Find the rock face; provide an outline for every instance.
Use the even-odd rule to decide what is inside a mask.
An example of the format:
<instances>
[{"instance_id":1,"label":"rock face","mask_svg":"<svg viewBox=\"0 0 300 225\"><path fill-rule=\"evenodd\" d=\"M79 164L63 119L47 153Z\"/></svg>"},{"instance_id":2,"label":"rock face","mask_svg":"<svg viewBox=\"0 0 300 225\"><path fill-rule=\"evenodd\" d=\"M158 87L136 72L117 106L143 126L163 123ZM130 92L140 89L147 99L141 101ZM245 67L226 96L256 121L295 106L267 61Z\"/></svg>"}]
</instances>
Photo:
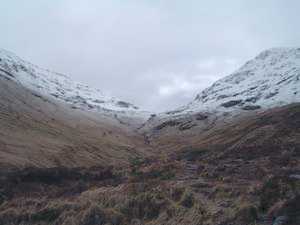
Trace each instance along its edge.
<instances>
[{"instance_id":1,"label":"rock face","mask_svg":"<svg viewBox=\"0 0 300 225\"><path fill-rule=\"evenodd\" d=\"M236 117L241 117L260 112L273 108L300 102L300 48L274 48L263 52L253 59L248 62L234 73L221 79L208 88L202 91L192 102L187 105L171 111L159 114L149 120L141 130L149 136L156 134L157 127L171 127L169 126L162 126L176 120L178 122L172 126L175 134L179 131L189 132L192 135L198 132L202 132L217 124L223 123ZM194 118L198 114L206 116L200 120ZM192 118L192 126L184 126L186 122L191 121ZM169 129L164 129L167 133L174 132ZM186 129L180 129L183 125ZM182 132L179 132L179 136L182 136Z\"/></svg>"},{"instance_id":2,"label":"rock face","mask_svg":"<svg viewBox=\"0 0 300 225\"><path fill-rule=\"evenodd\" d=\"M216 82L210 87L198 94L194 101L178 110L177 109L177 114L181 114L198 111L214 111L229 112L243 109L250 110L271 108L276 106L280 106L300 101L300 48L274 48L263 52L253 59L248 62L234 73Z\"/></svg>"}]
</instances>

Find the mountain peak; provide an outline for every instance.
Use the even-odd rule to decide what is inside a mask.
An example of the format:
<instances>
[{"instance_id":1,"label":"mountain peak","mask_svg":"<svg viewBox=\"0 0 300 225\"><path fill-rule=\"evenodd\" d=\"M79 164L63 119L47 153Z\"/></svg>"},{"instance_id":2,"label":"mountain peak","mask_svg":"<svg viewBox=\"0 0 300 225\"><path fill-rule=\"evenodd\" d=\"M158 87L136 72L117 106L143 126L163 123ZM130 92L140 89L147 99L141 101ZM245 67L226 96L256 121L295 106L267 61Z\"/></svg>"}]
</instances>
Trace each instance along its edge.
<instances>
[{"instance_id":1,"label":"mountain peak","mask_svg":"<svg viewBox=\"0 0 300 225\"><path fill-rule=\"evenodd\" d=\"M244 64L242 67L230 75L223 78L214 83L212 86L204 90L186 107L185 111L210 111L214 110L221 111L231 111L239 109L247 110L272 107L300 101L300 48L273 48L261 52L258 56Z\"/></svg>"},{"instance_id":2,"label":"mountain peak","mask_svg":"<svg viewBox=\"0 0 300 225\"><path fill-rule=\"evenodd\" d=\"M62 101L68 104L73 108L105 113L118 113L142 116L148 114L140 111L139 108L130 103L110 96L102 93L99 89L95 89L83 84L71 80L68 76L38 67L22 59L14 54L4 49L0 49L0 76L7 78L5 79L14 80L26 88L34 92L47 97L54 98L57 100Z\"/></svg>"}]
</instances>

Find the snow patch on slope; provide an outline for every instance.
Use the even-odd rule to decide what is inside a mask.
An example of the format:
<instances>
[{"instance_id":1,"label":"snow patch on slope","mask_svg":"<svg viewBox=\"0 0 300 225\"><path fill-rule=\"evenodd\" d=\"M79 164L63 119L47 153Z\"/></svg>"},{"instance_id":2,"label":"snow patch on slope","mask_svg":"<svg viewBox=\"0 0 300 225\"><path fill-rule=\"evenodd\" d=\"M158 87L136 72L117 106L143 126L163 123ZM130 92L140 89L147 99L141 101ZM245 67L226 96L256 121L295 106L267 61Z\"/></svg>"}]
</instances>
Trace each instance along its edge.
<instances>
[{"instance_id":1,"label":"snow patch on slope","mask_svg":"<svg viewBox=\"0 0 300 225\"><path fill-rule=\"evenodd\" d=\"M8 79L14 80L29 89L44 96L51 97L70 104L75 110L76 108L94 111L104 113L118 113L119 115L145 117L148 117L149 113L139 110L139 108L134 105L102 93L100 90L92 88L86 85L72 81L68 76L43 69L23 60L14 54L0 48L0 74Z\"/></svg>"},{"instance_id":2,"label":"snow patch on slope","mask_svg":"<svg viewBox=\"0 0 300 225\"><path fill-rule=\"evenodd\" d=\"M197 95L196 99L186 106L167 113L171 115L191 113L201 111L206 111L229 112L241 110L248 110L265 109L296 102L300 102L300 48L275 48L264 51L255 58L247 63L234 73L216 82L210 87L206 89Z\"/></svg>"}]
</instances>

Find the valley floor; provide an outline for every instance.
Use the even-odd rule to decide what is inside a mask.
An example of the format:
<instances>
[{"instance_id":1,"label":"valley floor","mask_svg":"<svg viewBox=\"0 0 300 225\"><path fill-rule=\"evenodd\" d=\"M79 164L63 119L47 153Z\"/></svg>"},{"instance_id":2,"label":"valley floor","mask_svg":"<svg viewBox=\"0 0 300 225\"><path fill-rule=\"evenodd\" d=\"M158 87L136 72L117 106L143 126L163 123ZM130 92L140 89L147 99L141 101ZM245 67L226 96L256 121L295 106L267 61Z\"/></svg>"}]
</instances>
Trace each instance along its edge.
<instances>
[{"instance_id":1,"label":"valley floor","mask_svg":"<svg viewBox=\"0 0 300 225\"><path fill-rule=\"evenodd\" d=\"M7 225L260 225L300 225L300 104L294 104L289 106L270 110L232 123L220 128L198 134L189 139L184 133L177 133L173 138L150 137L148 147L152 149L152 154L147 155L133 154L129 157L129 162L123 164L115 163L111 166L75 167L2 167L0 174L0 224ZM190 142L177 143L181 134L181 140ZM134 152L142 152L137 148ZM171 129L177 129L175 125Z\"/></svg>"},{"instance_id":2,"label":"valley floor","mask_svg":"<svg viewBox=\"0 0 300 225\"><path fill-rule=\"evenodd\" d=\"M23 225L42 225L46 224L69 225L106 225L147 224L184 225L217 224L221 225L236 224L250 225L259 224L272 224L277 219L285 220L284 224L297 225L300 219L300 174L295 173L300 171L299 155L289 155L282 164L276 164L271 157L257 160L235 159L224 159L217 163L212 159L191 161L179 155L176 159L145 159L133 158L129 167L125 169L109 167L79 168L39 168L16 169L1 172L0 207L0 224Z\"/></svg>"}]
</instances>

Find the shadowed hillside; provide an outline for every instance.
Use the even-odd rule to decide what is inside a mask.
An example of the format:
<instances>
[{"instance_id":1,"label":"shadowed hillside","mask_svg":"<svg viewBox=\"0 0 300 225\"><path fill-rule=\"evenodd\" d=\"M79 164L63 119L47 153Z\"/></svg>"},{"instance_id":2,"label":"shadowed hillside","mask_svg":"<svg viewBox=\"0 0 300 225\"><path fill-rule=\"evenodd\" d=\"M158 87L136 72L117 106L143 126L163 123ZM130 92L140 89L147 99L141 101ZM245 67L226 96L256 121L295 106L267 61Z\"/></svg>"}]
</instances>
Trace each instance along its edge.
<instances>
[{"instance_id":1,"label":"shadowed hillside","mask_svg":"<svg viewBox=\"0 0 300 225\"><path fill-rule=\"evenodd\" d=\"M113 118L95 113L79 110L75 110L70 107L52 99L47 98L25 88L19 84L0 76L0 134L0 163L1 167L10 166L25 167L30 166L45 167L62 166L73 167L84 166L105 165L118 163L127 164L129 156L136 155L145 155L149 154L143 148L143 139L133 133L133 131Z\"/></svg>"}]
</instances>

